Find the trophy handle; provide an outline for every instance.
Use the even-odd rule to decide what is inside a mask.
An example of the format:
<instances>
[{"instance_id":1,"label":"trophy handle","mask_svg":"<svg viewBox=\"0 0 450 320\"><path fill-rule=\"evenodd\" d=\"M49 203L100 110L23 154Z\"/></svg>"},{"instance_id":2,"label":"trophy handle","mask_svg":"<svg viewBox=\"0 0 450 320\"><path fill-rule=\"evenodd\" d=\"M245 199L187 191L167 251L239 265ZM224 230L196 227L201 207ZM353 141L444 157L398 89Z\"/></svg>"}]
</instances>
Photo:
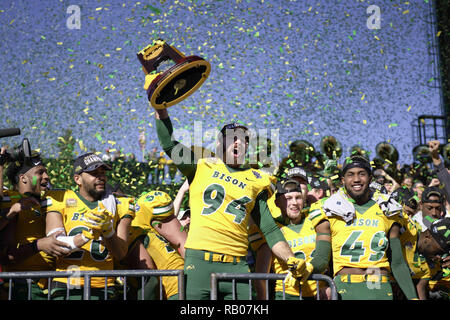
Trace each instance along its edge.
<instances>
[{"instance_id":1,"label":"trophy handle","mask_svg":"<svg viewBox=\"0 0 450 320\"><path fill-rule=\"evenodd\" d=\"M155 43L147 46L136 54L143 67L145 73L147 74L157 70L160 63L168 60L172 60L177 64L185 57L182 53L175 48L168 45L163 40L157 40Z\"/></svg>"}]
</instances>

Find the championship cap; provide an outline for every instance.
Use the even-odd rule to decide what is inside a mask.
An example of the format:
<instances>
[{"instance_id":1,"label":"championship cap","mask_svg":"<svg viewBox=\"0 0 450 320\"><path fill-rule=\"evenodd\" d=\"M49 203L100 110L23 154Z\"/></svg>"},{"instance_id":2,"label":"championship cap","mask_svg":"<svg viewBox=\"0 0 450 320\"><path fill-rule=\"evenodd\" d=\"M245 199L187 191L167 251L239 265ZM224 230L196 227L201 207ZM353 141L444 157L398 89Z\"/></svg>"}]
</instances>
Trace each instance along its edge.
<instances>
[{"instance_id":1,"label":"championship cap","mask_svg":"<svg viewBox=\"0 0 450 320\"><path fill-rule=\"evenodd\" d=\"M299 177L307 182L308 182L306 171L301 167L292 167L294 168L290 168L287 172L287 178L290 179L295 177Z\"/></svg>"},{"instance_id":2,"label":"championship cap","mask_svg":"<svg viewBox=\"0 0 450 320\"><path fill-rule=\"evenodd\" d=\"M74 174L80 174L83 172L89 172L93 171L102 166L107 170L112 170L111 166L102 161L100 157L93 153L88 153L77 157L74 161Z\"/></svg>"},{"instance_id":3,"label":"championship cap","mask_svg":"<svg viewBox=\"0 0 450 320\"><path fill-rule=\"evenodd\" d=\"M291 179L277 183L276 188L276 196L277 196L292 192L302 192L300 184L298 181Z\"/></svg>"}]
</instances>

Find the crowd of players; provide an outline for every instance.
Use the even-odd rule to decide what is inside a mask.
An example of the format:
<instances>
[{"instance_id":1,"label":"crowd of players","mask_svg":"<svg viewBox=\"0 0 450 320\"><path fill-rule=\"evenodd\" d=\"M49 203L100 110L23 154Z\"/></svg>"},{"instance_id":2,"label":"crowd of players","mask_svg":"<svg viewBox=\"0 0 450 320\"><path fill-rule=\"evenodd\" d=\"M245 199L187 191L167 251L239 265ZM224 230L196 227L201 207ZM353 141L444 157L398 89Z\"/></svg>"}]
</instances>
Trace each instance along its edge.
<instances>
[{"instance_id":1,"label":"crowd of players","mask_svg":"<svg viewBox=\"0 0 450 320\"><path fill-rule=\"evenodd\" d=\"M50 168L46 166L39 155L9 163L0 160L1 205L0 220L0 264L3 272L136 269L185 270L187 299L209 299L210 272L258 272L287 274L285 281L255 281L253 299L314 299L330 299L330 288L324 283L306 280L311 273L322 273L335 279L340 299L447 299L450 285L449 259L445 257L450 243L437 241L449 236L447 215L449 211L449 174L438 152L439 142L429 142L430 163L400 167L388 160L383 163L375 163L365 154L354 154L341 163L330 157L323 161L307 159L302 151L294 148L275 170L270 169L270 163L247 164L240 160L246 153L245 138L226 142L227 130L247 129L237 123L223 127L220 138L224 156L177 165L184 182L171 191L151 190L131 195L108 183L108 173L116 162L89 152L73 160L73 188L61 190L50 187ZM83 299L83 278L31 279L31 288L25 279L1 282L1 299L8 299L8 290L12 292L12 299ZM160 278L130 279L126 290L129 299L179 299L177 278L167 276ZM123 287L121 278L95 278L91 280L91 299L121 299ZM171 123L166 110L156 114L158 136L165 152L170 158L172 149L179 143L170 139ZM161 164L153 174L157 180L165 168L154 149L153 162ZM238 299L248 299L248 286L238 282ZM335 201L338 196L352 206L341 212ZM223 283L220 298L230 298L231 288ZM251 191L243 191L247 185L252 185ZM9 188L4 187L3 179L7 179ZM382 213L383 220L373 218ZM162 281L162 297L158 282ZM233 240L226 239L231 233Z\"/></svg>"}]
</instances>

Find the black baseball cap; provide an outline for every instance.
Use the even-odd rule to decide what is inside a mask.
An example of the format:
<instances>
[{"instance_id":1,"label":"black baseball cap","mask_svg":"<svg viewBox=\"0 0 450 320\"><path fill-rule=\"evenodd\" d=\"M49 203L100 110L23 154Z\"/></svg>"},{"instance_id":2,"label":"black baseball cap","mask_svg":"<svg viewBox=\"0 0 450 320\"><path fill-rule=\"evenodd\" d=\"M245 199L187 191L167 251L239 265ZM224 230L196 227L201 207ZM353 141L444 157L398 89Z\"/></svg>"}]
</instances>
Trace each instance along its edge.
<instances>
[{"instance_id":1,"label":"black baseball cap","mask_svg":"<svg viewBox=\"0 0 450 320\"><path fill-rule=\"evenodd\" d=\"M248 130L249 129L245 126L238 123L231 123L224 125L220 131L220 134L218 134L218 138L219 142L223 142L227 135L227 133L229 133L233 132L234 138L236 138L237 137L234 132L237 129L241 129L245 135L245 140L248 144L249 140L249 135L247 134ZM229 142L231 141L226 141Z\"/></svg>"},{"instance_id":2,"label":"black baseball cap","mask_svg":"<svg viewBox=\"0 0 450 320\"><path fill-rule=\"evenodd\" d=\"M426 187L422 194L422 203L443 203L445 198L444 194L440 188L436 186L432 186L432 187ZM439 198L439 200L430 200L431 195L432 196L435 196Z\"/></svg>"},{"instance_id":3,"label":"black baseball cap","mask_svg":"<svg viewBox=\"0 0 450 320\"><path fill-rule=\"evenodd\" d=\"M101 158L97 155L93 153L88 153L77 157L74 161L74 174L80 174L83 172L89 172L93 171L102 166L104 166L106 170L112 170L111 166L103 162Z\"/></svg>"},{"instance_id":4,"label":"black baseball cap","mask_svg":"<svg viewBox=\"0 0 450 320\"><path fill-rule=\"evenodd\" d=\"M276 188L276 196L277 196L292 192L302 192L300 184L298 181L291 179L287 179L289 180L282 181L277 183Z\"/></svg>"},{"instance_id":5,"label":"black baseball cap","mask_svg":"<svg viewBox=\"0 0 450 320\"><path fill-rule=\"evenodd\" d=\"M429 230L430 233L440 246L446 253L450 252L450 218L446 217L441 219L436 220L430 225Z\"/></svg>"},{"instance_id":6,"label":"black baseball cap","mask_svg":"<svg viewBox=\"0 0 450 320\"><path fill-rule=\"evenodd\" d=\"M295 177L299 177L303 179L307 182L308 182L307 174L305 169L301 167L292 167L294 168L290 168L287 172L287 178L290 179Z\"/></svg>"},{"instance_id":7,"label":"black baseball cap","mask_svg":"<svg viewBox=\"0 0 450 320\"><path fill-rule=\"evenodd\" d=\"M249 129L245 126L238 123L231 123L224 125L220 131L222 137L225 137L226 135L226 131L228 130L232 130L239 129L237 128L243 129L244 132L247 132L248 130Z\"/></svg>"},{"instance_id":8,"label":"black baseball cap","mask_svg":"<svg viewBox=\"0 0 450 320\"><path fill-rule=\"evenodd\" d=\"M311 188L317 189L321 189L325 191L330 189L326 178L319 176L315 175L311 177L309 184Z\"/></svg>"}]
</instances>

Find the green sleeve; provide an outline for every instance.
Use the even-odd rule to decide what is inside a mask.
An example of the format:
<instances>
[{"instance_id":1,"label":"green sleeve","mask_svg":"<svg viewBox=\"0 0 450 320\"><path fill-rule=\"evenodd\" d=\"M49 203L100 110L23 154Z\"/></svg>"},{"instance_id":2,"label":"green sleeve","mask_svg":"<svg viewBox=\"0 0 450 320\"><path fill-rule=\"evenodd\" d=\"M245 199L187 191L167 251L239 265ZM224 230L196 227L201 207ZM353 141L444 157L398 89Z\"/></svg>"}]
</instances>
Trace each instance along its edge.
<instances>
[{"instance_id":1,"label":"green sleeve","mask_svg":"<svg viewBox=\"0 0 450 320\"><path fill-rule=\"evenodd\" d=\"M196 164L194 160L194 153L188 148L177 141L172 139L173 127L170 118L166 118L161 120L157 118L155 124L158 137L161 146L166 153L173 161L182 174L188 178L189 183L191 183L195 175L196 168Z\"/></svg>"},{"instance_id":2,"label":"green sleeve","mask_svg":"<svg viewBox=\"0 0 450 320\"><path fill-rule=\"evenodd\" d=\"M276 224L273 218L267 205L268 194L266 189L260 193L258 195L255 201L255 206L251 212L251 216L255 223L259 228L264 235L268 244L271 249L275 243L282 241L286 241L278 226Z\"/></svg>"},{"instance_id":3,"label":"green sleeve","mask_svg":"<svg viewBox=\"0 0 450 320\"><path fill-rule=\"evenodd\" d=\"M313 258L310 263L314 266L313 273L321 273L326 270L327 266L328 266L331 255L331 243L328 241L322 240L318 240L316 243L315 252L314 250Z\"/></svg>"},{"instance_id":4,"label":"green sleeve","mask_svg":"<svg viewBox=\"0 0 450 320\"><path fill-rule=\"evenodd\" d=\"M399 238L390 238L391 254L391 269L394 276L397 282L405 295L409 299L417 298L417 294L411 277L409 268L404 260L401 245Z\"/></svg>"}]
</instances>

